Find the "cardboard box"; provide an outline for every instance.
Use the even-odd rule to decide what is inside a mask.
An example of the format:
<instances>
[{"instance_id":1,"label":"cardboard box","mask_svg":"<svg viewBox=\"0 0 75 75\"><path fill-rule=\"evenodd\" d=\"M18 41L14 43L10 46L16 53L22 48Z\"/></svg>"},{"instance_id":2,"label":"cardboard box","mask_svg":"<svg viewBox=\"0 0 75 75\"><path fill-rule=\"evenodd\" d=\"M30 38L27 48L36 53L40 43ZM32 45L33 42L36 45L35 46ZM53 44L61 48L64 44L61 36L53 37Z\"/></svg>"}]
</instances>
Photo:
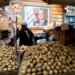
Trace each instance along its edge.
<instances>
[{"instance_id":1,"label":"cardboard box","mask_svg":"<svg viewBox=\"0 0 75 75\"><path fill-rule=\"evenodd\" d=\"M0 22L0 30L9 30L10 28L8 22Z\"/></svg>"}]
</instances>

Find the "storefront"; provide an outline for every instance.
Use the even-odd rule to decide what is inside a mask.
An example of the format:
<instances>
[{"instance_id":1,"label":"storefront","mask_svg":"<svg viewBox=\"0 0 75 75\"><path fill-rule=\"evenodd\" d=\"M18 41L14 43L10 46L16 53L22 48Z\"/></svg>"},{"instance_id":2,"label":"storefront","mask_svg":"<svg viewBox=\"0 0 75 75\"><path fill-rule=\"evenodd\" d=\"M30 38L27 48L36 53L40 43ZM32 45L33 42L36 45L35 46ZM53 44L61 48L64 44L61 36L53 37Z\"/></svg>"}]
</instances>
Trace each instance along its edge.
<instances>
[{"instance_id":1,"label":"storefront","mask_svg":"<svg viewBox=\"0 0 75 75\"><path fill-rule=\"evenodd\" d=\"M8 23L11 28L14 27L15 29L17 25L17 28L21 28L21 22L23 21L27 22L28 25L26 26L30 29L31 29L35 36L40 37L45 37L45 31L53 29L58 26L60 26L64 23L68 23L75 25L73 24L75 23L70 20L73 20L71 19L75 20L74 19L73 13L72 15L68 15L72 13L71 12L68 10L64 8L68 8L69 6L67 5L53 4L49 4L41 0L38 1L34 0L25 1L23 0L19 1L15 0L17 1L12 0L9 4L9 6L7 6L6 5L5 10L7 14L8 19ZM71 13L66 13L69 11ZM70 7L71 9L72 7L72 6ZM64 11L66 10L67 12ZM72 22L70 23L70 21Z\"/></svg>"}]
</instances>

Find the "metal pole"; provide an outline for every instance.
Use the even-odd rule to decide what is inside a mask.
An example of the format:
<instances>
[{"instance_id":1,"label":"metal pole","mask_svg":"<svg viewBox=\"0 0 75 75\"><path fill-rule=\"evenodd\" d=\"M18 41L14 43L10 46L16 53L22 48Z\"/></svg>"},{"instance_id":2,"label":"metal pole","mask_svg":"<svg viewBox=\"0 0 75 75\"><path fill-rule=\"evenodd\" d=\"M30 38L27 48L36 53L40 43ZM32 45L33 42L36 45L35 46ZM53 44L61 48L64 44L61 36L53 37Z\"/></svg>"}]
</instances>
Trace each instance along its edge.
<instances>
[{"instance_id":1,"label":"metal pole","mask_svg":"<svg viewBox=\"0 0 75 75\"><path fill-rule=\"evenodd\" d=\"M16 22L14 30L14 41L15 51L16 56L17 54L17 40L16 36L17 32L17 16L16 18Z\"/></svg>"}]
</instances>

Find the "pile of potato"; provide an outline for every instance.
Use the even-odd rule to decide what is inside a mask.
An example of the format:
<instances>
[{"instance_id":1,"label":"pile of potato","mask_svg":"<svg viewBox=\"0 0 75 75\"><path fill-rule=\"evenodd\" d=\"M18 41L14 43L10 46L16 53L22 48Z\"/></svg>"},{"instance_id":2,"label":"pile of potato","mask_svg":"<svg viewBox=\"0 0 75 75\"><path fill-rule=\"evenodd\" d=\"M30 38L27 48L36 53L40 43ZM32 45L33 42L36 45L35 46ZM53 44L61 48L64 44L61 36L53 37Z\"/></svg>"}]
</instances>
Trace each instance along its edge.
<instances>
[{"instance_id":1,"label":"pile of potato","mask_svg":"<svg viewBox=\"0 0 75 75\"><path fill-rule=\"evenodd\" d=\"M30 47L26 49L22 63L19 70L19 75L49 75L62 73L71 72L75 72L75 56L70 53L70 48L67 47L56 41L57 42L48 42L38 45ZM23 48L24 50L24 47Z\"/></svg>"},{"instance_id":2,"label":"pile of potato","mask_svg":"<svg viewBox=\"0 0 75 75\"><path fill-rule=\"evenodd\" d=\"M13 47L9 47L7 46L5 47L0 47L0 71L9 71L18 69L19 64L18 61L15 60L15 49Z\"/></svg>"}]
</instances>

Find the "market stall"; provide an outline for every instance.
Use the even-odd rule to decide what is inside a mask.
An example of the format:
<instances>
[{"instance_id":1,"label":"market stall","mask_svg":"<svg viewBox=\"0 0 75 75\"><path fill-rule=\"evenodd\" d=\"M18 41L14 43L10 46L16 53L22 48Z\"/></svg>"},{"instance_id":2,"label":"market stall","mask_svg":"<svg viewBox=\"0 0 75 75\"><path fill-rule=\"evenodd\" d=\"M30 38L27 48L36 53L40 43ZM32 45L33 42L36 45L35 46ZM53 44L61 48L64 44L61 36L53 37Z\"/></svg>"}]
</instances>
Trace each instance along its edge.
<instances>
[{"instance_id":1,"label":"market stall","mask_svg":"<svg viewBox=\"0 0 75 75\"><path fill-rule=\"evenodd\" d=\"M10 27L12 27L14 35L14 45L12 47L7 44L3 46L4 45L0 45L0 75L75 75L75 44L69 44L70 43L75 43L75 29L72 27L67 26L69 25L64 24L64 19L65 21L64 14L64 7L61 5L48 4L40 0L38 2L34 0L30 0L26 1L22 0L20 1L16 0L12 0L12 3L11 1L10 6L8 6L5 8L7 12L8 20L8 22L0 22L0 30L11 30ZM22 27L20 25L22 21L26 21L28 25L28 28L34 33L36 40L43 38L47 39L45 40L47 41L37 43L32 46L27 46L23 45L21 46L17 45L16 38L16 31L17 27L20 28ZM9 0L2 0L4 1L1 3L0 1L0 5L4 6L5 5L7 5L9 2ZM12 14L14 15L11 15L11 10L10 12L7 10L12 9ZM68 1L67 3L71 5L75 3L72 2L71 4ZM39 21L39 20L43 19L43 23ZM54 3L54 0L51 0L50 2ZM55 38L55 40L51 40L54 36ZM60 0L56 1L61 4L62 2L61 3L58 1ZM51 37L50 40L48 37ZM1 4L3 3L4 3L4 5ZM0 38L2 35L1 33ZM64 44L67 43L67 45ZM48 1L49 3L49 0L47 0ZM7 34L6 32L5 34ZM6 1L8 2L5 2ZM67 16L66 17L67 19ZM52 34L52 37L51 36Z\"/></svg>"}]
</instances>

